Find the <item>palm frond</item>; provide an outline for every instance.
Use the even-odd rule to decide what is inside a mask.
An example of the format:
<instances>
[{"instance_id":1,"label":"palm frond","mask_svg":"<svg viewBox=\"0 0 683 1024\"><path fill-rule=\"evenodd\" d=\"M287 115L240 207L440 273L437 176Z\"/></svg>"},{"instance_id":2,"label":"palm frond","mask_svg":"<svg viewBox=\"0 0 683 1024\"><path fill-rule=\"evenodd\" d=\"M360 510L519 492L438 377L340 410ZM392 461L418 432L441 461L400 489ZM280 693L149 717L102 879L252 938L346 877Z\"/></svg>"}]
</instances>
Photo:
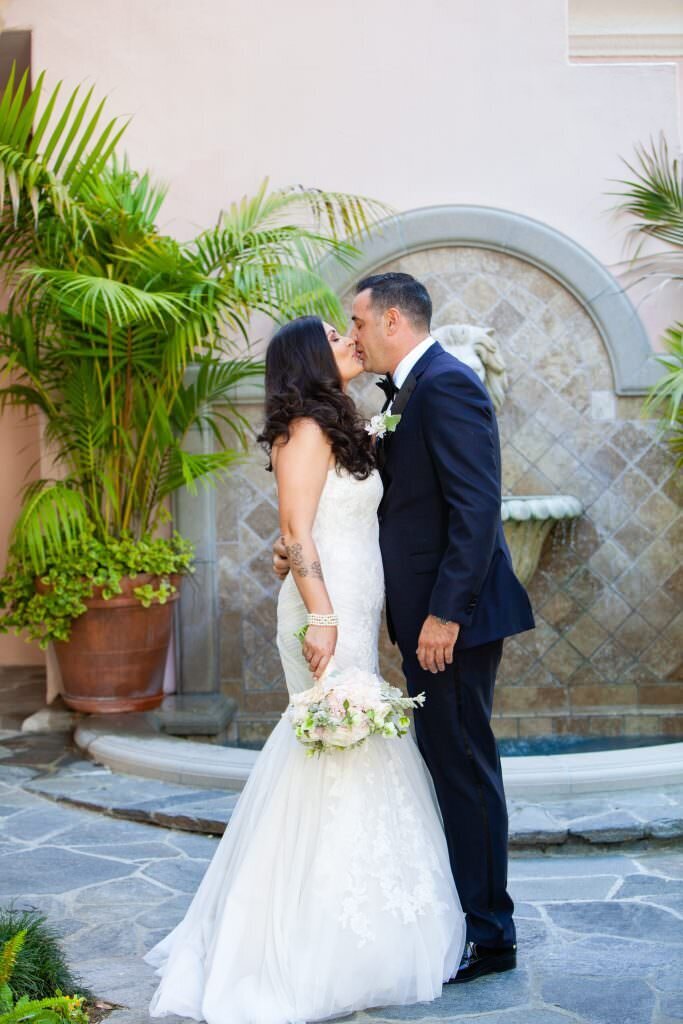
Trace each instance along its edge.
<instances>
[{"instance_id":1,"label":"palm frond","mask_svg":"<svg viewBox=\"0 0 683 1024\"><path fill-rule=\"evenodd\" d=\"M369 197L339 192L297 186L275 194L279 198L275 203L278 216L286 213L290 216L296 216L296 211L301 210L311 215L321 231L329 235L336 241L367 235L378 222L393 212L390 207Z\"/></svg>"},{"instance_id":2,"label":"palm frond","mask_svg":"<svg viewBox=\"0 0 683 1024\"><path fill-rule=\"evenodd\" d=\"M636 218L636 223L630 230L630 238L637 243L636 257L646 237L654 238L677 247L683 247L683 170L678 159L670 157L666 138L662 135L657 144L651 139L649 148L641 145L636 147L636 164L623 160L633 177L629 179L618 179L622 189L607 194L619 196L621 200L614 208L617 212L629 214Z\"/></svg>"},{"instance_id":3,"label":"palm frond","mask_svg":"<svg viewBox=\"0 0 683 1024\"><path fill-rule=\"evenodd\" d=\"M189 453L174 445L169 451L163 468L159 476L157 487L157 501L161 501L182 487L186 487L191 494L197 493L197 482L201 481L205 486L214 486L219 478L233 465L242 458L237 451L227 450L210 453Z\"/></svg>"},{"instance_id":4,"label":"palm frond","mask_svg":"<svg viewBox=\"0 0 683 1024\"><path fill-rule=\"evenodd\" d=\"M71 488L65 483L46 480L33 481L26 491L21 511L13 529L10 541L11 546L25 563L31 565L37 576L44 571L48 555L71 549L85 530L88 520L86 504L80 492Z\"/></svg>"},{"instance_id":5,"label":"palm frond","mask_svg":"<svg viewBox=\"0 0 683 1024\"><path fill-rule=\"evenodd\" d=\"M664 412L663 422L666 428L674 428L678 423L678 429L683 431L683 322L679 322L675 326L668 329L663 339L668 354L657 357L658 362L665 368L666 372L653 387L644 404L644 411L649 414Z\"/></svg>"},{"instance_id":6,"label":"palm frond","mask_svg":"<svg viewBox=\"0 0 683 1024\"><path fill-rule=\"evenodd\" d=\"M70 270L33 266L25 269L24 273L27 278L46 289L50 299L57 303L64 313L78 321L103 328L109 320L119 327L140 321L162 321L166 318L180 323L188 310L184 296L168 292L146 291L119 280Z\"/></svg>"},{"instance_id":7,"label":"palm frond","mask_svg":"<svg viewBox=\"0 0 683 1024\"><path fill-rule=\"evenodd\" d=\"M152 182L148 173L141 174L131 167L126 156L121 160L114 154L108 165L104 167L91 196L118 215L124 212L130 233L131 225L146 235L156 235L156 221L168 189L160 184Z\"/></svg>"},{"instance_id":8,"label":"palm frond","mask_svg":"<svg viewBox=\"0 0 683 1024\"><path fill-rule=\"evenodd\" d=\"M211 432L220 447L226 447L227 442L223 434L222 425L228 428L234 436L230 443L234 443L235 438L244 449L247 443L248 421L237 409L235 403L235 392L238 385L246 380L262 380L265 368L263 362L250 359L215 361L211 356L196 363L194 379L189 385L179 387L171 413L171 418L175 434L181 441L193 427Z\"/></svg>"},{"instance_id":9,"label":"palm frond","mask_svg":"<svg viewBox=\"0 0 683 1024\"><path fill-rule=\"evenodd\" d=\"M22 204L30 203L35 223L45 207L78 230L92 227L81 190L93 184L111 156L126 127L116 119L112 120L97 134L104 104L100 103L91 114L92 88L79 103L80 86L68 98L61 113L53 124L61 82L48 95L44 95L45 76L42 72L27 99L28 72L17 82L13 65L0 101L0 215L3 211L8 193L14 222L17 223ZM43 112L36 126L35 119L42 104Z\"/></svg>"},{"instance_id":10,"label":"palm frond","mask_svg":"<svg viewBox=\"0 0 683 1024\"><path fill-rule=\"evenodd\" d=\"M362 197L314 189L297 188L269 191L265 180L255 195L235 203L222 214L216 227L201 234L192 244L205 273L218 275L224 288L228 288L228 302L245 312L249 309L259 310L278 320L312 311L339 324L344 317L338 299L320 275L320 262L328 256L349 267L358 254L352 239L369 231L390 210L384 205Z\"/></svg>"},{"instance_id":11,"label":"palm frond","mask_svg":"<svg viewBox=\"0 0 683 1024\"><path fill-rule=\"evenodd\" d=\"M48 94L42 74L32 92L12 74L0 101L0 259L11 292L6 312L0 315L0 373L13 375L0 386L0 408L8 404L45 413L45 438L65 478L59 482L42 480L28 489L13 540L29 564L40 567L51 553L74 542L87 520L99 538L128 532L139 539L157 523L163 500L180 486L192 489L227 471L240 456L251 428L235 402L235 386L263 374L263 365L246 358L224 360L241 339L248 343L250 317L259 312L276 321L314 312L337 324L344 318L340 303L320 274L320 264L327 256L349 267L358 254L354 242L390 211L365 197L305 188L270 190L265 180L255 195L229 207L214 228L183 244L160 232L156 224L166 190L118 155L117 146L126 123L108 119L92 88L80 88L64 96L60 84ZM214 454L187 452L189 433L193 428L211 434L217 449Z\"/></svg>"}]
</instances>

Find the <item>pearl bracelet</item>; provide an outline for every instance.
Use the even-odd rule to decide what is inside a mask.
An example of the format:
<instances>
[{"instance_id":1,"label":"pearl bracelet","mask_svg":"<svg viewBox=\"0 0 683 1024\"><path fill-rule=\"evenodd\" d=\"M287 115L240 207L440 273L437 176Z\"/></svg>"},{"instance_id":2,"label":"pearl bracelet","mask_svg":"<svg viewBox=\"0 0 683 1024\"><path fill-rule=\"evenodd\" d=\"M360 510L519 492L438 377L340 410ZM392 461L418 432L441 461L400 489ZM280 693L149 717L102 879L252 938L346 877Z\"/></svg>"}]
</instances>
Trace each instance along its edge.
<instances>
[{"instance_id":1,"label":"pearl bracelet","mask_svg":"<svg viewBox=\"0 0 683 1024\"><path fill-rule=\"evenodd\" d=\"M307 618L307 624L310 626L338 626L338 617L335 613L329 614L308 613Z\"/></svg>"}]
</instances>

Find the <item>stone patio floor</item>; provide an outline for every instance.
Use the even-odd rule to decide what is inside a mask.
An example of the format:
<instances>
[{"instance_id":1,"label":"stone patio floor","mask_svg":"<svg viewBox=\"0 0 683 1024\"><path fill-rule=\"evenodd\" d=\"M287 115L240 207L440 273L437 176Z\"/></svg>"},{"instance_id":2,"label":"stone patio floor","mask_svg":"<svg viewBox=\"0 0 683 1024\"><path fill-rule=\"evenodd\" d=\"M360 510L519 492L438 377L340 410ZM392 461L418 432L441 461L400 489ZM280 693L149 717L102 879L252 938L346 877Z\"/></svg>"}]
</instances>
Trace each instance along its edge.
<instances>
[{"instance_id":1,"label":"stone patio floor","mask_svg":"<svg viewBox=\"0 0 683 1024\"><path fill-rule=\"evenodd\" d=\"M519 934L519 968L514 972L479 980L467 986L447 988L438 1002L400 1009L380 1009L355 1015L353 1024L373 1024L399 1020L488 1024L665 1024L683 1021L683 851L674 841L643 841L569 849L566 845L512 853L510 876ZM107 1018L112 1024L148 1024L147 1007L156 982L153 971L140 959L143 953L177 923L192 897L218 841L215 837L55 802L37 791L56 771L63 784L97 778L102 769L65 751L65 738L53 734L32 739L5 731L0 770L0 903L39 907L61 936L66 954L84 982L98 997L121 1006ZM138 804L149 781L108 773L118 788L119 799L128 787L131 805ZM168 1024L179 1024L180 1018L168 1018ZM176 812L182 794L175 794Z\"/></svg>"}]
</instances>

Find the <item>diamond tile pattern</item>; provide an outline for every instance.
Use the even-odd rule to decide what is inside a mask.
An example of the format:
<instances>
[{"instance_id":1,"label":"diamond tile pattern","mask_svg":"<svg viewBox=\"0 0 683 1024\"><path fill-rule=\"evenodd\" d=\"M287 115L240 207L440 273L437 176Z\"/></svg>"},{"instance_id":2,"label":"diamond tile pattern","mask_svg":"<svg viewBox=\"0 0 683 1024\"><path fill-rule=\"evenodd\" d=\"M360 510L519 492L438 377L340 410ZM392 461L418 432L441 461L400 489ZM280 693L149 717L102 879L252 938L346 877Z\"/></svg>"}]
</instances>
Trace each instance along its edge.
<instances>
[{"instance_id":1,"label":"diamond tile pattern","mask_svg":"<svg viewBox=\"0 0 683 1024\"><path fill-rule=\"evenodd\" d=\"M683 702L681 680L683 596L681 487L672 456L658 437L656 424L640 418L641 398L616 396L606 350L589 314L560 283L522 259L480 248L454 247L417 252L377 269L408 271L424 281L434 301L434 326L458 321L494 327L508 369L509 387L499 418L505 494L572 492L587 508L582 520L563 532L559 527L548 537L530 591L539 629L507 641L497 689L494 725L500 736L552 733L683 735ZM262 452L255 450L222 486L217 498L217 530L220 554L223 688L241 704L238 728L245 742L264 739L287 702L273 635L278 584L270 569L270 546L278 530L274 484ZM356 386L355 397L366 416L376 411L382 398L371 377ZM400 657L383 633L382 672L395 683L401 680ZM262 409L246 406L243 411L258 429Z\"/></svg>"}]
</instances>

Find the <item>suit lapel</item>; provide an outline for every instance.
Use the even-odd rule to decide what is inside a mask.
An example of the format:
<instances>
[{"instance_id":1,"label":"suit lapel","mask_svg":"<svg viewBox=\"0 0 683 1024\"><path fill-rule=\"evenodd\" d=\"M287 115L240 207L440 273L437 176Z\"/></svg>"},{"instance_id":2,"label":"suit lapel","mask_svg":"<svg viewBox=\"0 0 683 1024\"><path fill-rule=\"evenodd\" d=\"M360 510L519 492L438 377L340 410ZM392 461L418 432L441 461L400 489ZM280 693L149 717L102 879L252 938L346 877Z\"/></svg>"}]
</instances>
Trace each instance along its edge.
<instances>
[{"instance_id":1,"label":"suit lapel","mask_svg":"<svg viewBox=\"0 0 683 1024\"><path fill-rule=\"evenodd\" d=\"M413 368L399 390L391 407L391 415L402 415L416 387L421 376L435 357L445 351L438 342L434 342L418 361ZM396 429L400 429L400 422Z\"/></svg>"},{"instance_id":2,"label":"suit lapel","mask_svg":"<svg viewBox=\"0 0 683 1024\"><path fill-rule=\"evenodd\" d=\"M414 366L412 372L418 379L421 376L436 356L446 352L438 341L434 341L432 345L427 350Z\"/></svg>"},{"instance_id":3,"label":"suit lapel","mask_svg":"<svg viewBox=\"0 0 683 1024\"><path fill-rule=\"evenodd\" d=\"M445 352L439 342L434 342L418 361L413 368L399 390L391 407L391 415L402 415L411 397L417 386L419 379L434 358L439 354ZM395 431L387 434L378 444L378 462L380 469L384 470L396 433L402 428L399 422Z\"/></svg>"},{"instance_id":4,"label":"suit lapel","mask_svg":"<svg viewBox=\"0 0 683 1024\"><path fill-rule=\"evenodd\" d=\"M397 394L393 403L392 403L390 415L402 415L405 408L417 384L417 378L412 371L411 371ZM378 458L378 462L381 469L384 469L394 440L395 432L400 429L401 423L399 422L394 431L388 433L379 441Z\"/></svg>"},{"instance_id":5,"label":"suit lapel","mask_svg":"<svg viewBox=\"0 0 683 1024\"><path fill-rule=\"evenodd\" d=\"M399 390L391 407L391 415L401 415L417 384L417 378L412 370Z\"/></svg>"}]
</instances>

